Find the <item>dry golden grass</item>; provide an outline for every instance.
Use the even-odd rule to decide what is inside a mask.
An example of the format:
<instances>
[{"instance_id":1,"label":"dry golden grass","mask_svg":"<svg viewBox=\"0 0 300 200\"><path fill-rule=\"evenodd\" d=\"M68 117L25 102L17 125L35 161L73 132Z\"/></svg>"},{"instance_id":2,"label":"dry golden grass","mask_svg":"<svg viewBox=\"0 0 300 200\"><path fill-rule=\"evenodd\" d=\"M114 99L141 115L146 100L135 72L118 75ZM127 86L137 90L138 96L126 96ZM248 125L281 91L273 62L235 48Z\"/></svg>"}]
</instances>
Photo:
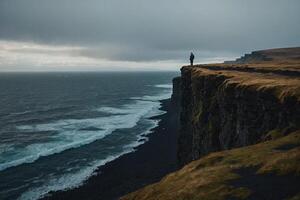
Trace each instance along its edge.
<instances>
[{"instance_id":1,"label":"dry golden grass","mask_svg":"<svg viewBox=\"0 0 300 200\"><path fill-rule=\"evenodd\" d=\"M282 101L286 97L294 97L300 102L300 47L296 48L286 48L265 50L254 52L257 54L262 55L270 59L269 61L265 61L253 58L248 61L250 62L243 64L223 64L225 63L207 64L182 67L185 70L191 70L194 77L201 76L222 76L225 80L227 86L233 86L263 91L267 91L279 98Z\"/></svg>"},{"instance_id":2,"label":"dry golden grass","mask_svg":"<svg viewBox=\"0 0 300 200\"><path fill-rule=\"evenodd\" d=\"M285 70L298 71L299 73L300 67L300 47L296 47L292 48L285 48L273 49L258 51L254 52L254 54L258 54L266 58L268 58L268 60L263 60L255 57L255 55L251 54L249 59L247 60L245 64L225 64L221 63L202 65L197 65L200 67L216 67L229 68L242 69L249 68L263 70Z\"/></svg>"},{"instance_id":3,"label":"dry golden grass","mask_svg":"<svg viewBox=\"0 0 300 200\"><path fill-rule=\"evenodd\" d=\"M277 75L273 74L255 73L242 72L229 70L211 70L203 68L192 67L185 67L185 69L192 70L193 79L201 76L206 77L212 76L223 77L225 80L226 87L231 85L235 87L242 88L246 88L256 90L270 92L268 93L272 94L282 101L286 97L295 97L300 102L300 77L293 77Z\"/></svg>"},{"instance_id":4,"label":"dry golden grass","mask_svg":"<svg viewBox=\"0 0 300 200\"><path fill-rule=\"evenodd\" d=\"M222 152L212 153L201 159L190 163L180 170L167 176L157 183L148 186L142 189L127 195L120 199L125 200L194 200L198 199L207 200L222 200L230 197L234 197L238 199L245 199L251 194L251 190L244 187L233 187L227 182L241 178L238 174L235 173L237 169L241 169L251 167L257 167L257 174L264 174L272 172L276 176L288 174L300 175L300 130L279 139L262 143L255 145ZM292 145L292 148L285 150L277 150L284 145ZM298 199L299 195L291 199Z\"/></svg>"},{"instance_id":5,"label":"dry golden grass","mask_svg":"<svg viewBox=\"0 0 300 200\"><path fill-rule=\"evenodd\" d=\"M263 60L254 57L256 55L251 55L249 60L242 64L235 63L231 64L220 63L206 64L194 65L194 67L211 68L209 69L216 68L220 68L226 70L257 70L261 72L276 72L274 71L281 72L283 71L288 72L296 72L300 73L300 47L296 47L294 48L290 48L272 49L253 52L263 56L271 60ZM254 56L252 59L251 57Z\"/></svg>"},{"instance_id":6,"label":"dry golden grass","mask_svg":"<svg viewBox=\"0 0 300 200\"><path fill-rule=\"evenodd\" d=\"M277 62L272 61L260 63L256 63L238 64L230 64L218 63L206 64L198 65L194 65L194 67L202 67L206 68L215 67L220 67L226 69L230 68L237 69L243 69L247 68L265 71L267 72L270 71L276 71L274 70L281 71L285 70L288 71L295 71L300 72L300 65L299 61L296 61L282 60Z\"/></svg>"}]
</instances>

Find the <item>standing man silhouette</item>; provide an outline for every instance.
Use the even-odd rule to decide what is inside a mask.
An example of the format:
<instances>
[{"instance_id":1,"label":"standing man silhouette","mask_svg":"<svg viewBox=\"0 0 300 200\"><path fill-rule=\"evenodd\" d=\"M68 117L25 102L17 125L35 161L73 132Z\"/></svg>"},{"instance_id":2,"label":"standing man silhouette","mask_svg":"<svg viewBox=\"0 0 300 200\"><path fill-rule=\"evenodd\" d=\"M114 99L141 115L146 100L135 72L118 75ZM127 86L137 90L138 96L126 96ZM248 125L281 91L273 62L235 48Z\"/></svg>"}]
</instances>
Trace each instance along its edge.
<instances>
[{"instance_id":1,"label":"standing man silhouette","mask_svg":"<svg viewBox=\"0 0 300 200\"><path fill-rule=\"evenodd\" d=\"M193 65L194 57L195 57L193 53L194 52L191 52L190 57L190 63L192 67Z\"/></svg>"}]
</instances>

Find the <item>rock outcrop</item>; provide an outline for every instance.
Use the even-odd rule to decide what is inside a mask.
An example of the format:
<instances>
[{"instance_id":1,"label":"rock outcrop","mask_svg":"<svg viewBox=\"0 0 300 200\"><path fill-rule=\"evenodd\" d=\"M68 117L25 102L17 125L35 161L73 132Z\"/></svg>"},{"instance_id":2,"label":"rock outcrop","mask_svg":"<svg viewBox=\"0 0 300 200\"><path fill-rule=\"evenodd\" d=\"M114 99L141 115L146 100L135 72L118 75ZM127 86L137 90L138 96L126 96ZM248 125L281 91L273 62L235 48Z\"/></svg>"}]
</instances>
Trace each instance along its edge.
<instances>
[{"instance_id":1,"label":"rock outcrop","mask_svg":"<svg viewBox=\"0 0 300 200\"><path fill-rule=\"evenodd\" d=\"M180 112L180 129L178 139L178 156L179 166L183 168L167 176L159 182L148 186L120 199L129 200L134 199L145 200L158 199L162 200L181 199L218 199L222 200L229 199L299 199L300 170L299 166L300 156L300 48L289 48L255 52L245 56L234 62L228 63L186 66L181 69L181 77L174 78L172 101Z\"/></svg>"},{"instance_id":2,"label":"rock outcrop","mask_svg":"<svg viewBox=\"0 0 300 200\"><path fill-rule=\"evenodd\" d=\"M300 83L298 78L292 78L296 81L292 83L288 83L289 77L268 75L259 75L254 73L219 71L215 71L193 67L183 67L181 79L181 113L180 120L181 126L178 144L178 158L181 166L187 163L211 152L245 146L257 143L272 137L271 132L285 135L288 131L298 129L300 124L300 106L297 92L288 90L292 90Z\"/></svg>"}]
</instances>

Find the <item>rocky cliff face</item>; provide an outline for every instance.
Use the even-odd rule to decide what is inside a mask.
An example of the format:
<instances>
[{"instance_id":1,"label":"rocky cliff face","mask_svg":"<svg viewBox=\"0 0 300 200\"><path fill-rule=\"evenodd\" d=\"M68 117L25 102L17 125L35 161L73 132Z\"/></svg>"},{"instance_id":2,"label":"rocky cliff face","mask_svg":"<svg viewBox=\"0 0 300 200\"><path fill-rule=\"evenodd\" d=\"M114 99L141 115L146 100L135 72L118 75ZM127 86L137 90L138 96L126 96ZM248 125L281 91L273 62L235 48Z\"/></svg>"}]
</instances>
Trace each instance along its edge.
<instances>
[{"instance_id":1,"label":"rocky cliff face","mask_svg":"<svg viewBox=\"0 0 300 200\"><path fill-rule=\"evenodd\" d=\"M199 199L206 200L217 199L221 200L230 199L279 199L299 199L300 149L300 48L288 48L259 51L246 56L241 59L229 64L224 63L188 66L181 68L181 76L174 79L172 101L176 111L180 110L180 131L178 141L178 158L181 169L167 176L157 183L145 187L122 198L128 200L136 199L143 200Z\"/></svg>"},{"instance_id":2,"label":"rocky cliff face","mask_svg":"<svg viewBox=\"0 0 300 200\"><path fill-rule=\"evenodd\" d=\"M175 108L179 111L181 107L180 105L181 103L181 77L177 77L175 78L174 78L172 82L173 82L173 87L171 101L174 107Z\"/></svg>"},{"instance_id":3,"label":"rocky cliff face","mask_svg":"<svg viewBox=\"0 0 300 200\"><path fill-rule=\"evenodd\" d=\"M283 135L293 130L299 129L300 121L300 108L296 93L290 93L286 96L288 85L285 85L283 90L280 85L285 83L285 77L263 76L255 74L232 72L215 71L193 67L183 67L181 71L182 75L180 79L181 87L178 87L179 77L175 82L173 99L177 99L179 93L181 97L180 131L178 145L178 154L179 164L183 165L187 163L211 152L254 144L275 137L279 135ZM273 81L271 85L266 83L267 80ZM292 84L299 85L299 81Z\"/></svg>"}]
</instances>

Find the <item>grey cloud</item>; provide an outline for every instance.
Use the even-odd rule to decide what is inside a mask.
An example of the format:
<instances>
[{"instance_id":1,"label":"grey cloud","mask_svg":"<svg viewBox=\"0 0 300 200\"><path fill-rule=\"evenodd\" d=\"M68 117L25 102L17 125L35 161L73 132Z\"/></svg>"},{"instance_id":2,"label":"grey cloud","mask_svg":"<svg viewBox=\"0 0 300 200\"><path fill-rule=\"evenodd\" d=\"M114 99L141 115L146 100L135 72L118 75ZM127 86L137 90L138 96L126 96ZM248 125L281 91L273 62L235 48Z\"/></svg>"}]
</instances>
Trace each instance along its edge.
<instances>
[{"instance_id":1,"label":"grey cloud","mask_svg":"<svg viewBox=\"0 0 300 200\"><path fill-rule=\"evenodd\" d=\"M221 52L234 53L240 53L257 49L271 48L285 46L300 46L299 10L300 6L300 0L225 0L107 0L0 0L0 39L9 40L32 41L49 44L60 44L81 45L88 50L76 53L90 57L99 57L114 60L127 60L138 61L179 59L191 50L208 55L215 56Z\"/></svg>"}]
</instances>

